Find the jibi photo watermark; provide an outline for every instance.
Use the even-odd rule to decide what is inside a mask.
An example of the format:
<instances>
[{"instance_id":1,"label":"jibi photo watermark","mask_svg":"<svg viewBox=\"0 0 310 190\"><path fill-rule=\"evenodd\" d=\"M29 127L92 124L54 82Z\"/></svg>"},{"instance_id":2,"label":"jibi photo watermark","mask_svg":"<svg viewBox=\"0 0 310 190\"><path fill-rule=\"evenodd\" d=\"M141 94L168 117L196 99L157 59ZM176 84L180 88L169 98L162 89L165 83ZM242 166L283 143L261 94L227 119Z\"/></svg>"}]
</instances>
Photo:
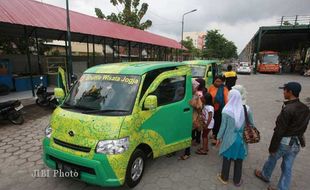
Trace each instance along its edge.
<instances>
[{"instance_id":1,"label":"jibi photo watermark","mask_svg":"<svg viewBox=\"0 0 310 190\"><path fill-rule=\"evenodd\" d=\"M78 178L79 176L79 172L72 170L68 171L60 170L62 169L56 170L51 170L45 169L47 170L34 170L31 175L35 178L45 178L52 177L69 178Z\"/></svg>"}]
</instances>

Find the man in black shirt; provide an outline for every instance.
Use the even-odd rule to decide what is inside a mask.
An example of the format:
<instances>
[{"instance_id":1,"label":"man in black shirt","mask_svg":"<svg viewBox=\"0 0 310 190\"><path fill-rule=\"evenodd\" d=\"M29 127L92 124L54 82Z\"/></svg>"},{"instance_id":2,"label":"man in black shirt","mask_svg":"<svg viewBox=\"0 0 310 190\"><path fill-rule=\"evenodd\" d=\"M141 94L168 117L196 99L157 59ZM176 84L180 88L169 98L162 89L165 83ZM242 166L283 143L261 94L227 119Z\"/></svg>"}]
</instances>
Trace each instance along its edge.
<instances>
[{"instance_id":1,"label":"man in black shirt","mask_svg":"<svg viewBox=\"0 0 310 190\"><path fill-rule=\"evenodd\" d=\"M237 79L237 75L235 71L232 71L232 65L228 65L227 68L228 71L224 73L226 83L225 81L226 88L227 87L230 91L234 85L235 86Z\"/></svg>"},{"instance_id":2,"label":"man in black shirt","mask_svg":"<svg viewBox=\"0 0 310 190\"><path fill-rule=\"evenodd\" d=\"M265 163L262 170L263 171L255 170L255 176L266 182L269 182L273 171L276 165L278 159L282 158L282 166L281 164L282 173L276 189L270 186L269 185L268 190L287 190L290 188L291 176L291 172L294 160L299 152L300 147L305 147L305 143L304 134L307 128L310 117L310 110L306 105L299 101L299 94L301 90L301 85L296 82L289 82L282 87L284 94L284 98L287 100L284 104L282 108L281 112L277 118L276 124L269 148L269 152L270 154L268 159Z\"/></svg>"}]
</instances>

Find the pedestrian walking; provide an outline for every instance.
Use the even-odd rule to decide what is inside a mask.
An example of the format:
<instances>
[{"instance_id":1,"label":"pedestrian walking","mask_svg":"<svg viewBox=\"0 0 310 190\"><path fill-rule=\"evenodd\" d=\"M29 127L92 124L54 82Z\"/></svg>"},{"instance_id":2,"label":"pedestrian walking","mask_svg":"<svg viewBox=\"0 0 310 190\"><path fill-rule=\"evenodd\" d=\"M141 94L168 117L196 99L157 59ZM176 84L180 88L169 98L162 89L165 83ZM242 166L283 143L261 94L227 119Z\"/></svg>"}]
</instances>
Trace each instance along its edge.
<instances>
[{"instance_id":1,"label":"pedestrian walking","mask_svg":"<svg viewBox=\"0 0 310 190\"><path fill-rule=\"evenodd\" d=\"M223 76L216 76L213 84L209 88L209 93L211 94L213 102L214 110L214 126L212 130L213 135L212 138L212 144L215 145L216 143L216 137L220 128L221 124L222 110L227 102L228 100L228 90L226 86L225 88L224 82L225 80Z\"/></svg>"},{"instance_id":2,"label":"pedestrian walking","mask_svg":"<svg viewBox=\"0 0 310 190\"><path fill-rule=\"evenodd\" d=\"M233 86L235 86L237 79L237 74L236 72L232 70L232 65L228 65L227 68L227 72L224 73L225 79L225 84L229 91L230 90L231 90Z\"/></svg>"},{"instance_id":3,"label":"pedestrian walking","mask_svg":"<svg viewBox=\"0 0 310 190\"><path fill-rule=\"evenodd\" d=\"M287 190L290 188L291 180L292 169L294 161L296 157L300 150L300 147L305 147L305 143L304 134L307 128L309 122L310 116L310 111L308 107L299 100L299 96L302 87L299 83L295 82L290 82L279 88L283 89L283 94L285 101L281 111L276 120L276 126L270 143L269 150L269 156L262 169L263 170L254 170L255 176L267 183L269 182L277 162L282 157L281 171L282 170L281 176L277 185L277 188L269 186L267 190Z\"/></svg>"},{"instance_id":4,"label":"pedestrian walking","mask_svg":"<svg viewBox=\"0 0 310 190\"><path fill-rule=\"evenodd\" d=\"M248 109L244 109L241 95L238 90L232 89L229 93L229 97L228 102L225 106L223 110L222 121L221 127L217 137L217 146L220 145L220 149L219 154L223 157L223 161L221 173L218 175L218 179L224 184L228 184L229 174L231 162L234 161L234 170L233 181L234 185L238 187L242 185L243 182L242 177L242 167L243 161L246 157L248 153L247 146L244 140L243 134L244 128L246 124L246 117L249 119L250 126L254 126L253 116L252 112Z\"/></svg>"},{"instance_id":5,"label":"pedestrian walking","mask_svg":"<svg viewBox=\"0 0 310 190\"><path fill-rule=\"evenodd\" d=\"M214 109L212 101L212 96L208 93L207 92L204 96L204 101L203 99L204 107L202 111L202 114L205 126L204 124L202 134L202 138L203 144L202 142L202 147L197 150L196 153L196 154L203 155L207 155L208 151L209 151L208 144L208 135L214 126Z\"/></svg>"}]
</instances>

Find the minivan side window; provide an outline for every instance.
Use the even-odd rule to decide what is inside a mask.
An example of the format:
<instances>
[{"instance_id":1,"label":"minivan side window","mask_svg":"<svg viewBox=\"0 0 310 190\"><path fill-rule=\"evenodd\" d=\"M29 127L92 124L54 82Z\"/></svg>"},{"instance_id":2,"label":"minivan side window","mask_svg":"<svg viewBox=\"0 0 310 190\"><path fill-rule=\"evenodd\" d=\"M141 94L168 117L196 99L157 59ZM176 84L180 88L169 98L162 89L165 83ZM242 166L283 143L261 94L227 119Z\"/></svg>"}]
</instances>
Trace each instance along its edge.
<instances>
[{"instance_id":1,"label":"minivan side window","mask_svg":"<svg viewBox=\"0 0 310 190\"><path fill-rule=\"evenodd\" d=\"M174 77L168 78L164 80L160 83L158 87L152 94L157 96L158 104L158 106L161 106L169 104L183 100L185 95L185 90L186 76L177 76L179 77Z\"/></svg>"},{"instance_id":2,"label":"minivan side window","mask_svg":"<svg viewBox=\"0 0 310 190\"><path fill-rule=\"evenodd\" d=\"M176 69L176 67L172 67L170 68L166 68L158 69L150 71L147 73L145 78L144 81L141 92L140 99L141 100L145 93L152 83L158 76L164 72L171 70Z\"/></svg>"}]
</instances>

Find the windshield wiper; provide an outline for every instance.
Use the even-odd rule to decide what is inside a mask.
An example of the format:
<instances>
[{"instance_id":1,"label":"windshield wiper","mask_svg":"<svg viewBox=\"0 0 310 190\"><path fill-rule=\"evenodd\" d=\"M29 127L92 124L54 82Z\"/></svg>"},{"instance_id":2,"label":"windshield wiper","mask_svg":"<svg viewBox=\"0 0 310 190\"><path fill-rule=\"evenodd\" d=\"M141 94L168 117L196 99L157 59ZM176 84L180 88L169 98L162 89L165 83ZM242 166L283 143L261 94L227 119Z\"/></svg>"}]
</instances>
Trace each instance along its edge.
<instances>
[{"instance_id":1,"label":"windshield wiper","mask_svg":"<svg viewBox=\"0 0 310 190\"><path fill-rule=\"evenodd\" d=\"M62 106L61 104L61 108L73 109L76 108L75 106L70 104L66 102L64 102Z\"/></svg>"},{"instance_id":2,"label":"windshield wiper","mask_svg":"<svg viewBox=\"0 0 310 190\"><path fill-rule=\"evenodd\" d=\"M65 102L61 107L61 108L68 109L73 109L86 110L90 110L90 109L85 107L74 105L68 104L70 103Z\"/></svg>"},{"instance_id":3,"label":"windshield wiper","mask_svg":"<svg viewBox=\"0 0 310 190\"><path fill-rule=\"evenodd\" d=\"M116 112L128 112L128 110L123 110L111 109L107 110L109 109L105 110L92 110L84 111L81 113L86 114L90 114L95 113L93 114L97 113L101 113Z\"/></svg>"}]
</instances>

